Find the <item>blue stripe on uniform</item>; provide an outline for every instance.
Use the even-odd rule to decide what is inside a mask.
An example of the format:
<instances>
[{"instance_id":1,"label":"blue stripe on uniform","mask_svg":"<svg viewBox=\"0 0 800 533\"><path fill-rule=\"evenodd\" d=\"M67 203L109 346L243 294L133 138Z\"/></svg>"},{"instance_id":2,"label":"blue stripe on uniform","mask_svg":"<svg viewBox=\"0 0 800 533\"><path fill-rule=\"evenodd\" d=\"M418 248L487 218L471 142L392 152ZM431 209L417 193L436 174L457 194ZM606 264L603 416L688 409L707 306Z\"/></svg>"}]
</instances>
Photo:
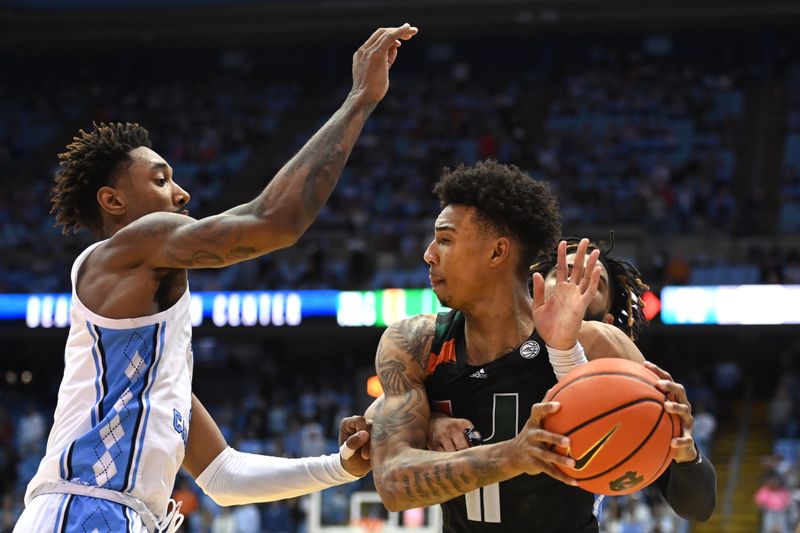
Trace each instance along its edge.
<instances>
[{"instance_id":1,"label":"blue stripe on uniform","mask_svg":"<svg viewBox=\"0 0 800 533\"><path fill-rule=\"evenodd\" d=\"M69 511L62 527L62 532L91 532L96 530L101 533L117 533L129 531L129 523L126 511L127 507L118 503L102 499L85 496L71 496L71 500L68 505Z\"/></svg>"},{"instance_id":2,"label":"blue stripe on uniform","mask_svg":"<svg viewBox=\"0 0 800 533\"><path fill-rule=\"evenodd\" d=\"M106 355L102 340L101 330L98 327L97 332L97 342L96 344L99 355L100 373L100 380L102 395L97 407L97 418L98 422L104 418L107 411L104 407L104 404L107 400L109 393L109 389L106 375L108 366L107 367Z\"/></svg>"},{"instance_id":3,"label":"blue stripe on uniform","mask_svg":"<svg viewBox=\"0 0 800 533\"><path fill-rule=\"evenodd\" d=\"M149 388L156 359L159 324L151 324L140 328L120 329L103 328L92 325L97 341L96 345L98 366L101 374L99 381L101 397L97 405L97 424L73 443L72 455L67 451L65 474L68 480L76 478L83 483L126 492L132 470L144 418L144 392Z\"/></svg>"},{"instance_id":4,"label":"blue stripe on uniform","mask_svg":"<svg viewBox=\"0 0 800 533\"><path fill-rule=\"evenodd\" d=\"M68 495L67 500L66 507L62 519L61 529L60 533L67 533L68 529L67 529L69 518L70 510L73 502L75 498L73 495Z\"/></svg>"},{"instance_id":5,"label":"blue stripe on uniform","mask_svg":"<svg viewBox=\"0 0 800 533\"><path fill-rule=\"evenodd\" d=\"M98 411L99 407L104 391L101 391L101 381L104 371L100 365L100 359L97 351L98 337L95 333L92 324L88 321L86 321L86 326L93 340L92 351L96 374L95 385L96 396L95 405L91 412L91 424L93 428L99 422Z\"/></svg>"},{"instance_id":6,"label":"blue stripe on uniform","mask_svg":"<svg viewBox=\"0 0 800 533\"><path fill-rule=\"evenodd\" d=\"M141 456L143 449L143 445L149 417L150 409L150 401L149 396L156 379L158 366L163 354L166 322L162 322L154 333L154 353L156 347L158 348L154 363L152 367L152 375L147 386L144 390L145 414L142 428L139 437L139 441L137 446L136 457L132 480L129 484L131 491L135 487Z\"/></svg>"},{"instance_id":7,"label":"blue stripe on uniform","mask_svg":"<svg viewBox=\"0 0 800 533\"><path fill-rule=\"evenodd\" d=\"M64 505L68 497L66 494L62 496L61 502L59 506L54 524L53 533L58 533L58 527L61 522L62 518L62 512L64 508Z\"/></svg>"}]
</instances>

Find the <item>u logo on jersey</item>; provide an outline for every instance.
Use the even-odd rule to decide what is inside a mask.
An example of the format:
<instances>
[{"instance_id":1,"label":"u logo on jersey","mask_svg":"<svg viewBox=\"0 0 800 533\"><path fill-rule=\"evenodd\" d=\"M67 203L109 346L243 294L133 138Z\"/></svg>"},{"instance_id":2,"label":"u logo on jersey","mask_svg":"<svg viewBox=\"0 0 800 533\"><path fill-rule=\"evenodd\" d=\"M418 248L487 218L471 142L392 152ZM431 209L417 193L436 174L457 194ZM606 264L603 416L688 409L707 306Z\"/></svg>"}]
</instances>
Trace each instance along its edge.
<instances>
[{"instance_id":1,"label":"u logo on jersey","mask_svg":"<svg viewBox=\"0 0 800 533\"><path fill-rule=\"evenodd\" d=\"M185 446L188 441L188 424L185 424L182 415L176 410L178 409L173 409L173 427L177 433L181 435L181 437Z\"/></svg>"}]
</instances>

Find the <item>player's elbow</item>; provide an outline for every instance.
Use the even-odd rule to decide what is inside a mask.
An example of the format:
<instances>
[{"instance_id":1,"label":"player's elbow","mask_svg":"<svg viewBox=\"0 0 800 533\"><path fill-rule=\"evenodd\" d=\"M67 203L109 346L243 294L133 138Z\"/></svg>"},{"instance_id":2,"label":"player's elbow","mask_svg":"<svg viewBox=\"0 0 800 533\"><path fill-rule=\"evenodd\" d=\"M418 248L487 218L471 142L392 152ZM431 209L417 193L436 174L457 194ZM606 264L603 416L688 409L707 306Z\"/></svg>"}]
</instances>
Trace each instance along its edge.
<instances>
[{"instance_id":1,"label":"player's elbow","mask_svg":"<svg viewBox=\"0 0 800 533\"><path fill-rule=\"evenodd\" d=\"M390 487L381 487L376 483L376 488L385 508L391 512L401 512L418 506L420 505L413 505L403 500L402 494Z\"/></svg>"},{"instance_id":2,"label":"player's elbow","mask_svg":"<svg viewBox=\"0 0 800 533\"><path fill-rule=\"evenodd\" d=\"M387 468L379 469L373 468L373 475L375 486L383 504L389 512L398 512L421 506L408 500L402 479L408 479L407 474L406 476L392 468Z\"/></svg>"},{"instance_id":3,"label":"player's elbow","mask_svg":"<svg viewBox=\"0 0 800 533\"><path fill-rule=\"evenodd\" d=\"M227 497L225 494L211 493L207 491L204 491L204 494L210 498L214 503L221 507L228 507L232 506L237 505L237 500L231 497Z\"/></svg>"},{"instance_id":4,"label":"player's elbow","mask_svg":"<svg viewBox=\"0 0 800 533\"><path fill-rule=\"evenodd\" d=\"M694 522L705 522L710 519L716 507L716 491L714 491L709 493L703 501L703 505L699 506L688 516L683 516L684 519Z\"/></svg>"}]
</instances>

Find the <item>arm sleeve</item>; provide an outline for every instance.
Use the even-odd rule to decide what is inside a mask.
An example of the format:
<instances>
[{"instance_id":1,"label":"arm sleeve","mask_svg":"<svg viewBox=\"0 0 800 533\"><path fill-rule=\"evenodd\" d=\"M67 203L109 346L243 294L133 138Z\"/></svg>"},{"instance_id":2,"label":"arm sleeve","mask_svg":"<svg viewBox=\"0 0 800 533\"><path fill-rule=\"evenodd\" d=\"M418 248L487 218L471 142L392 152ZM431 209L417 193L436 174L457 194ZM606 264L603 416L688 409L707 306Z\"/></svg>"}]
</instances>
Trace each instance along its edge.
<instances>
[{"instance_id":1,"label":"arm sleeve","mask_svg":"<svg viewBox=\"0 0 800 533\"><path fill-rule=\"evenodd\" d=\"M292 459L243 453L228 447L213 460L209 465L196 479L198 486L218 504L224 506L273 501L292 498L359 479L346 471L342 466L339 454L308 458Z\"/></svg>"},{"instance_id":2,"label":"arm sleeve","mask_svg":"<svg viewBox=\"0 0 800 533\"><path fill-rule=\"evenodd\" d=\"M666 471L657 479L655 483L667 502L678 515L687 520L694 521L705 521L709 519L716 507L716 472L712 463L698 450L698 459L690 463L672 463Z\"/></svg>"}]
</instances>

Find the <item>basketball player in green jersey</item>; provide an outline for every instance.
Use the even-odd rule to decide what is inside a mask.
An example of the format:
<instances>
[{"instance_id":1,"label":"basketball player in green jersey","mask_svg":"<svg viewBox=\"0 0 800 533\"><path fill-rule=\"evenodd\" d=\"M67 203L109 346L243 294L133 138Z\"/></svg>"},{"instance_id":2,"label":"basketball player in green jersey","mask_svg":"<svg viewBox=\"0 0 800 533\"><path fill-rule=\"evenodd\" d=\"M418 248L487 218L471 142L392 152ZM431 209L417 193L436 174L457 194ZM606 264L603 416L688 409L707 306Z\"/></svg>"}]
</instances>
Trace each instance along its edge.
<instances>
[{"instance_id":1,"label":"basketball player in green jersey","mask_svg":"<svg viewBox=\"0 0 800 533\"><path fill-rule=\"evenodd\" d=\"M435 236L423 257L430 266L430 280L440 302L454 310L441 316L421 315L392 324L385 332L377 350L376 369L386 396L375 412L372 434L372 456L375 485L386 507L394 511L442 503L445 532L480 531L578 533L598 532L598 525L592 512L593 495L578 488L576 483L553 465L574 466L574 459L548 450L551 444L569 445L568 438L541 429L542 418L560 408L557 402L539 403L557 379L557 375L586 360L584 350L593 357L616 356L643 362L644 358L629 338L617 328L601 322L586 322L582 320L597 290L601 270L596 264L600 252L592 252L584 264L588 240L580 243L571 277L567 273L565 242L559 245L557 285L547 299L544 295L544 280L539 273L533 276L533 299L528 288L528 267L541 252L552 249L560 232L559 211L548 186L525 175L518 168L489 161L445 172L435 189L443 207L435 223ZM435 452L426 449L431 404L452 417L468 417L480 428L491 428L484 445L454 452Z\"/></svg>"},{"instance_id":2,"label":"basketball player in green jersey","mask_svg":"<svg viewBox=\"0 0 800 533\"><path fill-rule=\"evenodd\" d=\"M649 287L641 280L641 274L634 265L611 254L614 244L612 232L610 247L604 248L590 242L586 251L600 250L598 263L602 270L597 292L587 308L584 321L599 321L614 325L635 341L638 335L648 324L643 308L642 295ZM712 463L694 446L684 447L671 465L654 483L673 510L684 519L694 521L705 521L712 515L716 504L716 473ZM467 449L471 445L466 435L471 434L474 442L478 441L472 420L450 418L445 415L432 413L429 434L428 447L433 450L449 451ZM556 253L548 253L538 257L530 268L530 273L540 273L545 279L545 296L549 295L557 284ZM686 438L691 436L693 421L691 407L682 386L675 384L675 402L686 407L677 413L681 416ZM574 264L580 243L579 239L566 239L566 258L569 270ZM672 381L671 376L661 369L645 363L663 379Z\"/></svg>"}]
</instances>

